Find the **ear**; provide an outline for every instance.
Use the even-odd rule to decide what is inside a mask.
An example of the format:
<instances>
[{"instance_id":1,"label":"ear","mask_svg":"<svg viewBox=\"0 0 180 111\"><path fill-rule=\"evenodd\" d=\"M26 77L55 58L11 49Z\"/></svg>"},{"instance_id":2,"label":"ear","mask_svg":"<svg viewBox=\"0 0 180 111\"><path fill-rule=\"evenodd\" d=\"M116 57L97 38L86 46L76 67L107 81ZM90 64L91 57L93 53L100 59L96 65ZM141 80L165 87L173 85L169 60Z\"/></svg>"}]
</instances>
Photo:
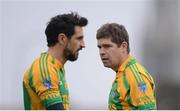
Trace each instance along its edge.
<instances>
[{"instance_id":1,"label":"ear","mask_svg":"<svg viewBox=\"0 0 180 111\"><path fill-rule=\"evenodd\" d=\"M61 45L63 45L67 43L67 36L63 33L59 33L58 36L58 40Z\"/></svg>"},{"instance_id":2,"label":"ear","mask_svg":"<svg viewBox=\"0 0 180 111\"><path fill-rule=\"evenodd\" d=\"M121 46L122 48L127 50L128 46L128 43L124 41L125 42L122 42Z\"/></svg>"}]
</instances>

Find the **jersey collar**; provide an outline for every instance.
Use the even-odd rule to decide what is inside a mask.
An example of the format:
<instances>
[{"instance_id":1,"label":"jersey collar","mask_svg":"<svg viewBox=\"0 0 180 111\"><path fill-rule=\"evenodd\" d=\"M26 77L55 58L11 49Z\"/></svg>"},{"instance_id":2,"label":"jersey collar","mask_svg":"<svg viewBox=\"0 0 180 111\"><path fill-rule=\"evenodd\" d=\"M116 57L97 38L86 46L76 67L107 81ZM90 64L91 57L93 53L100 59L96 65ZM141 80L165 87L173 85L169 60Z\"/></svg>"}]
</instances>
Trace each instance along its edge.
<instances>
[{"instance_id":1,"label":"jersey collar","mask_svg":"<svg viewBox=\"0 0 180 111\"><path fill-rule=\"evenodd\" d=\"M42 53L43 54L47 54L48 56L49 61L52 61L50 62L56 66L54 67L61 68L64 70L64 66L61 61L58 60L51 55L46 52Z\"/></svg>"},{"instance_id":2,"label":"jersey collar","mask_svg":"<svg viewBox=\"0 0 180 111\"><path fill-rule=\"evenodd\" d=\"M120 66L118 70L118 72L123 72L124 71L126 67L130 66L130 65L135 63L136 61L134 57L135 56L130 55Z\"/></svg>"}]
</instances>

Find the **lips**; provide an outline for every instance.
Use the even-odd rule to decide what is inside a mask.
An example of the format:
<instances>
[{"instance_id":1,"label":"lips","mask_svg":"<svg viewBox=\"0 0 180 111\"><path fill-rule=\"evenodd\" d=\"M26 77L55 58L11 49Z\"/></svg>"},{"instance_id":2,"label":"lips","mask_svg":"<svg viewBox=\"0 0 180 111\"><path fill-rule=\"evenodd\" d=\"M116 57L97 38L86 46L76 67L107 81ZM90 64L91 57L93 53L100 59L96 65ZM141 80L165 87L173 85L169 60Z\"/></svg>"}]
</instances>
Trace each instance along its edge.
<instances>
[{"instance_id":1,"label":"lips","mask_svg":"<svg viewBox=\"0 0 180 111\"><path fill-rule=\"evenodd\" d=\"M108 58L101 58L102 61L105 62L109 60Z\"/></svg>"},{"instance_id":2,"label":"lips","mask_svg":"<svg viewBox=\"0 0 180 111\"><path fill-rule=\"evenodd\" d=\"M76 51L78 52L83 49L81 48L80 48Z\"/></svg>"},{"instance_id":3,"label":"lips","mask_svg":"<svg viewBox=\"0 0 180 111\"><path fill-rule=\"evenodd\" d=\"M108 60L108 58L103 58L100 60Z\"/></svg>"},{"instance_id":4,"label":"lips","mask_svg":"<svg viewBox=\"0 0 180 111\"><path fill-rule=\"evenodd\" d=\"M80 49L81 50L83 49L82 48L78 49L75 53L79 53Z\"/></svg>"}]
</instances>

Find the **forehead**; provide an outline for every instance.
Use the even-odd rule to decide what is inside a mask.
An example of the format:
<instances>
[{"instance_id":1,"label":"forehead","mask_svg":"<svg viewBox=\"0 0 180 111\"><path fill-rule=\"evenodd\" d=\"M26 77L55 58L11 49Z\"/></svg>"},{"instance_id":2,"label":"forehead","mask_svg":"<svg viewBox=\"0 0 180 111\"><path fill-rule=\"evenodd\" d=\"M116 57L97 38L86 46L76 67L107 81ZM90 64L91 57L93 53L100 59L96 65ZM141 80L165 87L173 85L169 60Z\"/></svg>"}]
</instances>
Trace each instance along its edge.
<instances>
[{"instance_id":1,"label":"forehead","mask_svg":"<svg viewBox=\"0 0 180 111\"><path fill-rule=\"evenodd\" d=\"M71 38L72 40L73 38L73 40L78 38L81 37L83 38L83 31L82 27L78 26L75 26L74 29L74 33Z\"/></svg>"},{"instance_id":2,"label":"forehead","mask_svg":"<svg viewBox=\"0 0 180 111\"><path fill-rule=\"evenodd\" d=\"M83 30L82 27L78 26L75 26L74 31L75 29L75 33L74 34L82 35L83 34Z\"/></svg>"},{"instance_id":3,"label":"forehead","mask_svg":"<svg viewBox=\"0 0 180 111\"><path fill-rule=\"evenodd\" d=\"M112 42L111 39L112 38L100 38L102 39L98 39L98 43L99 45L108 44L116 44Z\"/></svg>"}]
</instances>

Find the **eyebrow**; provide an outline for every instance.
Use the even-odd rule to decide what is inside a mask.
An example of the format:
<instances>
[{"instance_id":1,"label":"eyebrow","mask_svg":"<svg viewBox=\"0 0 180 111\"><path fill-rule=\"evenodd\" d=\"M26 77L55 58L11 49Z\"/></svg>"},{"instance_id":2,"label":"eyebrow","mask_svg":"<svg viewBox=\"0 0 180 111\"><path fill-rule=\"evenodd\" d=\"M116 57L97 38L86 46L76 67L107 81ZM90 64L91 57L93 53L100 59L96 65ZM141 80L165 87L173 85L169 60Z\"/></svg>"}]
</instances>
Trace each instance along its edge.
<instances>
[{"instance_id":1,"label":"eyebrow","mask_svg":"<svg viewBox=\"0 0 180 111\"><path fill-rule=\"evenodd\" d=\"M113 45L109 44L104 44L100 45L98 45L96 46L100 48L103 47L111 47Z\"/></svg>"},{"instance_id":2,"label":"eyebrow","mask_svg":"<svg viewBox=\"0 0 180 111\"><path fill-rule=\"evenodd\" d=\"M79 36L76 38L84 38L84 36Z\"/></svg>"},{"instance_id":3,"label":"eyebrow","mask_svg":"<svg viewBox=\"0 0 180 111\"><path fill-rule=\"evenodd\" d=\"M102 44L103 47L112 46L111 44Z\"/></svg>"}]
</instances>

